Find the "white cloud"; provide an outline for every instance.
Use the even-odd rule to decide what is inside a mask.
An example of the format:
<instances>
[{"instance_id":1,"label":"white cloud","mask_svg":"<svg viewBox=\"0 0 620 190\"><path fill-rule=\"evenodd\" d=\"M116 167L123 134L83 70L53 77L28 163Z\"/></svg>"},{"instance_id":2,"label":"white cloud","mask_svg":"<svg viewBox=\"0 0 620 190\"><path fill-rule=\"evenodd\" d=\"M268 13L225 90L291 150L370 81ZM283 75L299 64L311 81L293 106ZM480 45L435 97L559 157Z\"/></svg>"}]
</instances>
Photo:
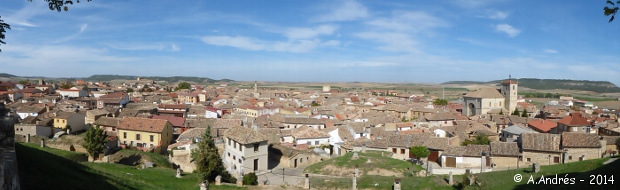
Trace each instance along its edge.
<instances>
[{"instance_id":1,"label":"white cloud","mask_svg":"<svg viewBox=\"0 0 620 190\"><path fill-rule=\"evenodd\" d=\"M131 57L124 57L109 55L105 49L98 49L87 47L82 47L59 45L51 45L47 46L35 45L12 45L10 46L3 47L3 58L0 62L0 65L8 65L12 67L44 69L52 68L56 69L59 68L76 67L80 68L92 63L103 63L108 64L132 62L138 60L138 59Z\"/></svg>"},{"instance_id":2,"label":"white cloud","mask_svg":"<svg viewBox=\"0 0 620 190\"><path fill-rule=\"evenodd\" d=\"M359 3L353 0L342 0L340 5L336 5L331 7L329 13L315 17L313 20L320 22L346 21L355 20L362 18L368 17L368 11L366 7Z\"/></svg>"},{"instance_id":3,"label":"white cloud","mask_svg":"<svg viewBox=\"0 0 620 190\"><path fill-rule=\"evenodd\" d=\"M289 28L284 31L284 35L290 39L305 39L314 38L320 35L329 35L331 34L338 29L338 26L334 25L321 25L315 28Z\"/></svg>"},{"instance_id":4,"label":"white cloud","mask_svg":"<svg viewBox=\"0 0 620 190\"><path fill-rule=\"evenodd\" d=\"M395 11L392 18L381 18L375 19L366 23L367 24L381 29L401 31L420 31L439 27L443 27L448 26L447 22L441 19L422 11Z\"/></svg>"},{"instance_id":5,"label":"white cloud","mask_svg":"<svg viewBox=\"0 0 620 190\"><path fill-rule=\"evenodd\" d=\"M171 44L171 51L181 51L181 47L177 44Z\"/></svg>"},{"instance_id":6,"label":"white cloud","mask_svg":"<svg viewBox=\"0 0 620 190\"><path fill-rule=\"evenodd\" d=\"M559 52L557 50L549 49L546 49L542 50L546 53L549 53L554 54Z\"/></svg>"},{"instance_id":7,"label":"white cloud","mask_svg":"<svg viewBox=\"0 0 620 190\"><path fill-rule=\"evenodd\" d=\"M492 11L488 16L488 18L492 19L501 20L506 19L509 15L509 13L508 12L496 11Z\"/></svg>"},{"instance_id":8,"label":"white cloud","mask_svg":"<svg viewBox=\"0 0 620 190\"><path fill-rule=\"evenodd\" d=\"M267 46L260 44L263 43L251 38L236 36L237 37L225 36L206 36L201 38L201 40L205 43L212 45L221 46L228 46L237 48L257 51L258 50L264 50Z\"/></svg>"},{"instance_id":9,"label":"white cloud","mask_svg":"<svg viewBox=\"0 0 620 190\"><path fill-rule=\"evenodd\" d=\"M510 25L506 24L500 24L496 25L495 29L498 31L506 33L509 37L514 37L518 35L521 31L515 28Z\"/></svg>"},{"instance_id":10,"label":"white cloud","mask_svg":"<svg viewBox=\"0 0 620 190\"><path fill-rule=\"evenodd\" d=\"M54 43L58 43L68 41L80 35L81 34L87 29L88 25L89 24L84 24L80 26L80 30L76 33L74 34L59 40L55 41L54 42Z\"/></svg>"},{"instance_id":11,"label":"white cloud","mask_svg":"<svg viewBox=\"0 0 620 190\"><path fill-rule=\"evenodd\" d=\"M347 63L339 65L341 67L383 67L392 66L396 66L400 65L400 63L386 62L356 62L352 63Z\"/></svg>"},{"instance_id":12,"label":"white cloud","mask_svg":"<svg viewBox=\"0 0 620 190\"><path fill-rule=\"evenodd\" d=\"M129 50L133 51L138 50L164 50L165 46L164 44L160 43L151 43L131 42L109 42L104 44L108 46L109 47L114 49L123 50Z\"/></svg>"},{"instance_id":13,"label":"white cloud","mask_svg":"<svg viewBox=\"0 0 620 190\"><path fill-rule=\"evenodd\" d=\"M377 48L384 51L398 52L402 52L417 53L421 52L415 47L419 44L407 34L392 32L363 32L355 34L358 37L365 39L373 40L383 44Z\"/></svg>"},{"instance_id":14,"label":"white cloud","mask_svg":"<svg viewBox=\"0 0 620 190\"><path fill-rule=\"evenodd\" d=\"M227 46L242 49L256 51L290 52L293 53L302 53L309 52L318 47L323 46L335 46L339 45L340 41L331 40L324 43L317 39L310 40L306 39L301 39L285 41L266 41L247 37L239 36L205 36L200 39L205 43L210 45L223 46Z\"/></svg>"}]
</instances>

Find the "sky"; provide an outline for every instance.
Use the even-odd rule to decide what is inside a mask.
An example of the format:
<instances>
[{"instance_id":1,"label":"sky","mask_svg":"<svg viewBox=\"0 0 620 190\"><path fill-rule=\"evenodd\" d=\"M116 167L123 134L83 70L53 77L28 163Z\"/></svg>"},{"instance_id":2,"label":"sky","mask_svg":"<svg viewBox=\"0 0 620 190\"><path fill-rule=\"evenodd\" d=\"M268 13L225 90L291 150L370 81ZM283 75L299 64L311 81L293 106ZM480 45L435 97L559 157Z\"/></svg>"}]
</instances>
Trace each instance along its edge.
<instances>
[{"instance_id":1,"label":"sky","mask_svg":"<svg viewBox=\"0 0 620 190\"><path fill-rule=\"evenodd\" d=\"M69 12L51 11L43 0L3 0L0 4L0 17L13 27L6 32L6 44L0 45L0 72L24 76L67 77L85 77L95 74L109 74L151 76L194 76L245 81L340 82L410 82L439 83L449 81L486 81L509 78L534 78L588 80L602 80L620 84L620 20L610 23L603 13L604 1L579 1L455 0L423 1L327 0L300 1L280 0L256 1L238 0L216 1L171 1L167 0L133 1L94 0L69 6Z\"/></svg>"}]
</instances>

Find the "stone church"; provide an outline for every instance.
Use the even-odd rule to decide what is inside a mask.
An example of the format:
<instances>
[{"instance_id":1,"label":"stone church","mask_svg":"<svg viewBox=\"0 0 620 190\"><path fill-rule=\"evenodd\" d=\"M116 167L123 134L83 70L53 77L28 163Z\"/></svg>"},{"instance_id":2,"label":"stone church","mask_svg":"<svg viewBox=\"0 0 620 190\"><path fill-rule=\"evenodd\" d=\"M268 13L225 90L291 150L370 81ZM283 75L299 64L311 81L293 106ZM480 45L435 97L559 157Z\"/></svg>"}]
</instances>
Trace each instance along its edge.
<instances>
[{"instance_id":1,"label":"stone church","mask_svg":"<svg viewBox=\"0 0 620 190\"><path fill-rule=\"evenodd\" d=\"M484 88L474 92L468 94L463 96L464 102L462 114L466 116L471 116L485 114L499 114L500 112L506 114L510 114L516 109L518 96L517 95L518 82L515 80L509 79L502 82L500 90L493 88Z\"/></svg>"}]
</instances>

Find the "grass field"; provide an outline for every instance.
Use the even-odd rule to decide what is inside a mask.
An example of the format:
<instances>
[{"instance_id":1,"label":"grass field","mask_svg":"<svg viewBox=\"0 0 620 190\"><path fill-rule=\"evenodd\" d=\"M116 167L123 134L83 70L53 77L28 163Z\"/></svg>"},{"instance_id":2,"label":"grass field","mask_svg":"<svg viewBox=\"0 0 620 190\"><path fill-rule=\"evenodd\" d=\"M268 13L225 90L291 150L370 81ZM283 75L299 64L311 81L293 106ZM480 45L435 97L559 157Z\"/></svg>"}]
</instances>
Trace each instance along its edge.
<instances>
[{"instance_id":1,"label":"grass field","mask_svg":"<svg viewBox=\"0 0 620 190\"><path fill-rule=\"evenodd\" d=\"M360 173L367 174L379 168L401 175L409 169L407 168L414 168L415 173L423 168L418 165L412 165L412 163L401 160L390 158L386 156L382 156L380 152L369 151L365 153L359 153L359 159L355 160L352 160L353 153L348 153L343 156L327 160L308 166L305 170L306 172L329 175L333 173L323 170L329 166L333 166L337 168L343 168L354 169L357 164L359 167Z\"/></svg>"},{"instance_id":2,"label":"grass field","mask_svg":"<svg viewBox=\"0 0 620 190\"><path fill-rule=\"evenodd\" d=\"M593 189L620 189L620 182L609 183L606 185L596 186L598 185L589 185L590 179L591 179L590 175L604 175L618 177L620 176L620 160L617 160L607 165L603 166L603 162L610 158L601 158L603 159L590 160L565 164L561 164L548 166L541 166L541 172L537 173L531 173L531 168L520 169L516 170L502 171L485 173L476 175L477 179L483 184L480 186L470 186L466 189ZM546 178L552 177L554 178L557 173L559 178L575 178L575 184L569 185L555 185L533 184L527 184L531 176L534 181L538 182L543 175ZM514 176L519 173L522 177L522 181L518 183L514 181Z\"/></svg>"},{"instance_id":3,"label":"grass field","mask_svg":"<svg viewBox=\"0 0 620 190\"><path fill-rule=\"evenodd\" d=\"M141 189L199 189L199 182L196 174L186 174L181 178L175 178L176 171L168 168L149 168L140 170L135 167L109 163L101 163L75 162L80 157L86 156L84 154L48 148L40 148L37 144L23 143L16 143L16 149L21 189L87 189L91 190L128 189L134 190ZM247 189L230 186L211 186L211 189Z\"/></svg>"},{"instance_id":4,"label":"grass field","mask_svg":"<svg viewBox=\"0 0 620 190\"><path fill-rule=\"evenodd\" d=\"M351 160L352 153L311 165L306 168L305 172L314 173L325 175L335 175L331 171L324 169L334 167L341 170L353 169L357 164L362 175L357 179L358 189L391 189L396 178L401 178L402 189L453 189L453 187L447 185L447 181L444 176L420 177L412 177L409 174L406 178L404 174L408 168L412 168L412 163L383 156L378 152L370 152L364 153L359 153L360 158L356 160ZM351 189L352 183L352 173L343 177L333 177L315 176L311 177L311 187L319 189ZM423 169L418 165L413 166L415 173Z\"/></svg>"}]
</instances>

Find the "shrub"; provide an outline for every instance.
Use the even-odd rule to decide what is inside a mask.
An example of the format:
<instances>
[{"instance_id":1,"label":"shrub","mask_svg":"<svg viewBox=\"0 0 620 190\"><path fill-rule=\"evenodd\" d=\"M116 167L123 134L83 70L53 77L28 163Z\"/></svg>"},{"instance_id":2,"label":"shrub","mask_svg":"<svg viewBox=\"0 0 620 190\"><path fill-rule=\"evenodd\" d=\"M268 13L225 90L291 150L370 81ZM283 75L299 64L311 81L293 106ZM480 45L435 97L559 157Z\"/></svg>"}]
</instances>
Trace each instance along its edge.
<instances>
[{"instance_id":1,"label":"shrub","mask_svg":"<svg viewBox=\"0 0 620 190\"><path fill-rule=\"evenodd\" d=\"M252 172L253 173L249 173L243 176L243 183L246 185L258 185L258 178L256 174Z\"/></svg>"}]
</instances>

